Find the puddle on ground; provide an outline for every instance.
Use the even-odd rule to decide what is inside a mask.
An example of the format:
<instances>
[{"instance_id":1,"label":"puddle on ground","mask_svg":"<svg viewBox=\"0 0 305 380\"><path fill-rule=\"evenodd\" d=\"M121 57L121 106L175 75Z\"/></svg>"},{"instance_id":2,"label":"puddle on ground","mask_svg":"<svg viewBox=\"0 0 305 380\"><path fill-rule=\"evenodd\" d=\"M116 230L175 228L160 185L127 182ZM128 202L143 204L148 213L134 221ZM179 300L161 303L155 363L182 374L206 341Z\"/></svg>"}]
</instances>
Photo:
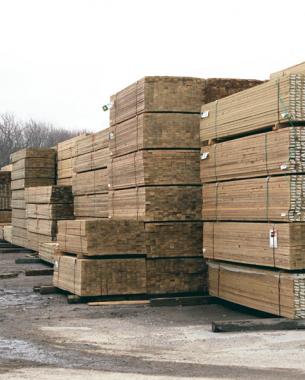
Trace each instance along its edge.
<instances>
[{"instance_id":1,"label":"puddle on ground","mask_svg":"<svg viewBox=\"0 0 305 380\"><path fill-rule=\"evenodd\" d=\"M19 289L15 290L0 289L0 309L6 308L14 306L27 306L32 308L39 307L42 305L46 305L49 301L45 298L41 297L41 295L33 292L25 291Z\"/></svg>"}]
</instances>

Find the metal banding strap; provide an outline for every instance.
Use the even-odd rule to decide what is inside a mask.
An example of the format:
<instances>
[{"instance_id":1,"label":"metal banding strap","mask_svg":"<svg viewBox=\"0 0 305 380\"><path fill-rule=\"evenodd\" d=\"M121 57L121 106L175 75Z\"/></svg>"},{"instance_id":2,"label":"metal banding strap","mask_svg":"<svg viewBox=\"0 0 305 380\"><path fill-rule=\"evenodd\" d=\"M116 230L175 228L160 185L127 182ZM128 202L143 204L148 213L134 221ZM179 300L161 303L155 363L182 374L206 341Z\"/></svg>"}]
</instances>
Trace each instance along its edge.
<instances>
[{"instance_id":1,"label":"metal banding strap","mask_svg":"<svg viewBox=\"0 0 305 380\"><path fill-rule=\"evenodd\" d=\"M215 147L214 150L214 169L215 179L216 183L218 181L217 172L217 144L214 144L212 147L214 146Z\"/></svg>"},{"instance_id":2,"label":"metal banding strap","mask_svg":"<svg viewBox=\"0 0 305 380\"><path fill-rule=\"evenodd\" d=\"M270 176L269 176L267 177L266 178L266 217L268 223L269 221L269 186Z\"/></svg>"},{"instance_id":3,"label":"metal banding strap","mask_svg":"<svg viewBox=\"0 0 305 380\"><path fill-rule=\"evenodd\" d=\"M217 286L217 295L219 298L220 290L220 265L218 262L218 271Z\"/></svg>"},{"instance_id":4,"label":"metal banding strap","mask_svg":"<svg viewBox=\"0 0 305 380\"><path fill-rule=\"evenodd\" d=\"M218 100L216 100L215 103L215 125L214 123L215 136L216 140L218 137L218 128L217 124L218 108Z\"/></svg>"},{"instance_id":5,"label":"metal banding strap","mask_svg":"<svg viewBox=\"0 0 305 380\"><path fill-rule=\"evenodd\" d=\"M273 260L273 267L276 267L275 258L275 237L276 231L274 223L272 226L273 238L272 250Z\"/></svg>"},{"instance_id":6,"label":"metal banding strap","mask_svg":"<svg viewBox=\"0 0 305 380\"><path fill-rule=\"evenodd\" d=\"M216 189L215 188L216 192L215 207L215 213L216 213L215 217L216 223L218 220L218 193L219 183L217 182L215 183Z\"/></svg>"},{"instance_id":7,"label":"metal banding strap","mask_svg":"<svg viewBox=\"0 0 305 380\"><path fill-rule=\"evenodd\" d=\"M280 270L278 273L278 315L281 316L281 276L282 272Z\"/></svg>"},{"instance_id":8,"label":"metal banding strap","mask_svg":"<svg viewBox=\"0 0 305 380\"><path fill-rule=\"evenodd\" d=\"M269 177L268 161L268 135L267 131L264 135L265 139L265 162L266 172Z\"/></svg>"}]
</instances>

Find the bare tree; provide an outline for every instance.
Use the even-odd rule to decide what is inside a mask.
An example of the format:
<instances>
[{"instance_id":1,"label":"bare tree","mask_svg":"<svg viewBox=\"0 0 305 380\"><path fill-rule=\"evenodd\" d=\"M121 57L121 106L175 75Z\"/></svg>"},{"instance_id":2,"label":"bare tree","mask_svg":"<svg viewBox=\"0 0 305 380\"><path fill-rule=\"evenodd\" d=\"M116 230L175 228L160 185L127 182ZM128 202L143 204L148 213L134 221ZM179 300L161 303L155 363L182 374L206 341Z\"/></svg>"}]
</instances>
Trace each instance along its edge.
<instances>
[{"instance_id":1,"label":"bare tree","mask_svg":"<svg viewBox=\"0 0 305 380\"><path fill-rule=\"evenodd\" d=\"M36 121L32 119L25 122L18 121L13 114L2 114L0 117L0 167L1 167L9 163L10 155L14 152L23 148L33 147L42 148L54 147L58 143L71 138L85 132L86 131L70 131L66 129L54 127L53 125L44 122Z\"/></svg>"}]
</instances>

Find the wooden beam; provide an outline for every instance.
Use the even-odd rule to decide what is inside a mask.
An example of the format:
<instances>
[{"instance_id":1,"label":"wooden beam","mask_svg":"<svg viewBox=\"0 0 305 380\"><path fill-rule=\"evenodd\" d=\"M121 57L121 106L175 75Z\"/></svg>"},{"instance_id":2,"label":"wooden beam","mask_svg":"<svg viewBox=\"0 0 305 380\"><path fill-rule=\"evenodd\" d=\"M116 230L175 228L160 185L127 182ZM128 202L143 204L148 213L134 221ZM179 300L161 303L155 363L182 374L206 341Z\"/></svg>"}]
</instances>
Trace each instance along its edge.
<instances>
[{"instance_id":1,"label":"wooden beam","mask_svg":"<svg viewBox=\"0 0 305 380\"><path fill-rule=\"evenodd\" d=\"M259 331L282 330L292 330L305 329L305 320L292 320L281 318L268 318L264 319L253 319L247 320L225 321L212 321L212 332L232 332Z\"/></svg>"},{"instance_id":2,"label":"wooden beam","mask_svg":"<svg viewBox=\"0 0 305 380\"><path fill-rule=\"evenodd\" d=\"M26 270L25 272L25 276L38 276L49 275L53 275L53 269L35 269L31 270Z\"/></svg>"}]
</instances>

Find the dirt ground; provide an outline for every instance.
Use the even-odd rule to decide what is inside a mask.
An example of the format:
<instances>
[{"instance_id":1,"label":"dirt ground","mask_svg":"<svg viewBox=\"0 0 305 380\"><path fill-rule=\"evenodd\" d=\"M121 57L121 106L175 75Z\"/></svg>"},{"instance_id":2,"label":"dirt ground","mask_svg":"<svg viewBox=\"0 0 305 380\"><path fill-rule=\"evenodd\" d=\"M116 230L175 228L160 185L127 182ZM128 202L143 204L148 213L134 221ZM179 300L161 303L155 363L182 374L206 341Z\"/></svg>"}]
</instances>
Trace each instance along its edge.
<instances>
[{"instance_id":1,"label":"dirt ground","mask_svg":"<svg viewBox=\"0 0 305 380\"><path fill-rule=\"evenodd\" d=\"M133 380L152 379L156 380L181 379L305 379L305 331L250 333L230 333L216 334L211 332L211 320L255 318L250 313L225 305L207 305L182 307L116 306L108 307L102 306L90 307L85 304L69 305L63 295L41 295L33 292L33 285L47 285L51 283L51 276L25 277L22 271L27 268L38 268L39 264L27 265L16 265L13 260L25 254L0 254L0 273L20 271L19 277L10 279L0 279L0 379L14 380L27 379L51 380L56 379L120 379Z\"/></svg>"}]
</instances>

